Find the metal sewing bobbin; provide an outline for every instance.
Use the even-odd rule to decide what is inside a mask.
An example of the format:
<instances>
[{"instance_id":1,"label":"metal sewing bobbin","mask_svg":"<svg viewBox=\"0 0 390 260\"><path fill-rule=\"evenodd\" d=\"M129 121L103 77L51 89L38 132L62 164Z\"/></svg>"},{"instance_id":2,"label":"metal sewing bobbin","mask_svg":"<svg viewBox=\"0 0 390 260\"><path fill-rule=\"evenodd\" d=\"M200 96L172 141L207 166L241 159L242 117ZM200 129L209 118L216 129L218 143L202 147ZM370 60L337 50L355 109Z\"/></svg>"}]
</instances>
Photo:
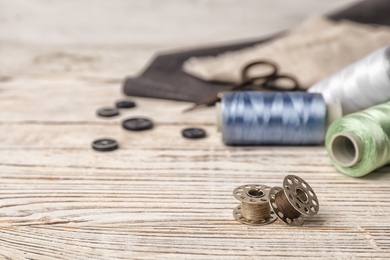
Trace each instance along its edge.
<instances>
[{"instance_id":1,"label":"metal sewing bobbin","mask_svg":"<svg viewBox=\"0 0 390 260\"><path fill-rule=\"evenodd\" d=\"M253 225L265 225L274 222L277 218L271 210L269 200L269 192L271 189L271 187L263 185L251 184L240 186L234 189L233 194L235 198L242 202L242 204L236 207L233 212L234 218L239 222L244 224Z\"/></svg>"},{"instance_id":2,"label":"metal sewing bobbin","mask_svg":"<svg viewBox=\"0 0 390 260\"><path fill-rule=\"evenodd\" d=\"M309 184L299 177L294 175L289 175L284 178L283 184L283 188L279 187L274 187L270 190L269 195L270 206L280 220L289 225L296 226L302 225L304 221L304 216L312 216L318 213L319 209L319 205L318 200L313 190L309 185Z\"/></svg>"}]
</instances>

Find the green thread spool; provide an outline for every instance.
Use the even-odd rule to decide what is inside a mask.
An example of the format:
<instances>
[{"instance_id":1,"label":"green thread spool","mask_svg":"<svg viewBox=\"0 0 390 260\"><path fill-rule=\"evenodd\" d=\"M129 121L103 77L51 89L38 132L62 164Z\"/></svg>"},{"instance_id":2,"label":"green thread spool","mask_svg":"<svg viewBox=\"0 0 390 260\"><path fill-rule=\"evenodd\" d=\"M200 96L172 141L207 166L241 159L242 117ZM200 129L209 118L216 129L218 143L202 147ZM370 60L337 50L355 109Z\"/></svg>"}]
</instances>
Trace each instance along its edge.
<instances>
[{"instance_id":1,"label":"green thread spool","mask_svg":"<svg viewBox=\"0 0 390 260\"><path fill-rule=\"evenodd\" d=\"M390 163L390 101L353 114L348 115L335 121L329 128L326 137L326 148L335 167L344 174L354 177L361 177L385 165Z\"/></svg>"}]
</instances>

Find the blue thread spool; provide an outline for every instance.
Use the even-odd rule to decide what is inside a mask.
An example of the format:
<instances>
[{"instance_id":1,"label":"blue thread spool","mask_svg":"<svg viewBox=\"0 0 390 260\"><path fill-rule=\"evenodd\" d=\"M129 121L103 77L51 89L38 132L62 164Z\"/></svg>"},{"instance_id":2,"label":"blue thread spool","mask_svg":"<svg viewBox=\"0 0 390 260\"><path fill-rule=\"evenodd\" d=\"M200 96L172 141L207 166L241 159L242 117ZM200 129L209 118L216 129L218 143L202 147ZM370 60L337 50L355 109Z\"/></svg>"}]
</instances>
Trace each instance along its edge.
<instances>
[{"instance_id":1,"label":"blue thread spool","mask_svg":"<svg viewBox=\"0 0 390 260\"><path fill-rule=\"evenodd\" d=\"M328 108L321 94L301 92L270 92L241 91L237 92L229 92L223 93L220 104L218 104L218 127L222 132L223 142L228 145L263 145L267 144L290 145L309 145L320 144L324 142L327 125L336 118L341 117L341 111L340 104L331 104Z\"/></svg>"}]
</instances>

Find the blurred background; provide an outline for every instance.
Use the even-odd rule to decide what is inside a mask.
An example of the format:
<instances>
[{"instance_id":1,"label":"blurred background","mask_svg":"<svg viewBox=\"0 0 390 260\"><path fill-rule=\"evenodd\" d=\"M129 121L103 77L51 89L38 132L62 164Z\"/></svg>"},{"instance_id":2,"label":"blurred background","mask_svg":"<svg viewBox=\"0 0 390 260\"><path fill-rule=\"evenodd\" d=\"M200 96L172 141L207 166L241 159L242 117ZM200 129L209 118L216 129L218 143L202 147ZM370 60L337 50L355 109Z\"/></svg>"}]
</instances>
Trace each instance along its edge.
<instances>
[{"instance_id":1,"label":"blurred background","mask_svg":"<svg viewBox=\"0 0 390 260\"><path fill-rule=\"evenodd\" d=\"M240 1L232 0L117 0L113 1L102 0L0 0L0 76L4 77L14 73L28 73L57 72L100 77L107 77L119 79L127 75L138 73L156 51L205 46L226 42L234 42L259 37L292 27L310 15L323 14L347 6L357 0L244 0Z\"/></svg>"},{"instance_id":2,"label":"blurred background","mask_svg":"<svg viewBox=\"0 0 390 260\"><path fill-rule=\"evenodd\" d=\"M309 15L324 13L357 1L355 0L257 0L159 0L63 0L0 0L0 42L5 43L58 44L83 44L88 45L121 44L178 45L191 45L212 43L243 38L257 37L288 28L298 23Z\"/></svg>"}]
</instances>

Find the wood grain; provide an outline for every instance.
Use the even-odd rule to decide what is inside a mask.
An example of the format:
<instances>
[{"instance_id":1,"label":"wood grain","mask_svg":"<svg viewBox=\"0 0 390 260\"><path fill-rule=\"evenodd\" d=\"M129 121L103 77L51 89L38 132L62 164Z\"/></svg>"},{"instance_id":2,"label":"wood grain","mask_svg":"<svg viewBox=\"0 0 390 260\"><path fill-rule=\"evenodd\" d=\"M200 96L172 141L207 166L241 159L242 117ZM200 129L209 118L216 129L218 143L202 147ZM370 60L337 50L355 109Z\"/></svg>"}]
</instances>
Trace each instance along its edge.
<instances>
[{"instance_id":1,"label":"wood grain","mask_svg":"<svg viewBox=\"0 0 390 260\"><path fill-rule=\"evenodd\" d=\"M93 93L89 82L69 81L64 88L57 82L45 78L41 80L28 79L30 86L26 86L24 79L16 79L2 85L2 102L0 149L1 156L0 171L0 236L1 244L0 253L3 257L43 259L108 258L231 258L268 256L280 258L289 256L332 257L339 258L362 257L388 258L390 251L389 226L390 200L386 195L390 187L390 168L383 168L363 179L352 179L337 172L332 166L323 147L225 147L213 125L214 111L210 109L185 115L180 112L186 103L137 98L138 109L124 113L121 118L137 115L148 115L156 121L156 129L134 134L120 128L120 118L109 120L96 118L94 112L97 107L110 103L117 97L117 84L106 84ZM316 191L320 202L320 213L299 228L291 228L279 222L263 227L244 226L233 220L232 210L238 203L230 193L236 186L247 183L261 183L273 186L281 184L283 177L288 174L296 174L307 180ZM120 141L121 149L111 153L98 153L89 149L92 139L109 135ZM181 138L180 129L192 125L204 127L209 134L205 140L194 141ZM71 101L63 96L77 89L78 95ZM38 102L42 96L52 97L44 105ZM15 97L9 109L5 109L11 96ZM45 89L46 83L59 86ZM35 91L26 93L26 89L34 86ZM91 102L80 103L83 99Z\"/></svg>"},{"instance_id":2,"label":"wood grain","mask_svg":"<svg viewBox=\"0 0 390 260\"><path fill-rule=\"evenodd\" d=\"M117 118L107 120L95 117L95 110L121 98L120 85L123 75L138 72L152 52L168 47L162 43L153 47L146 45L93 47L16 45L1 44L0 52L8 61L1 60L0 83L0 259L212 259L267 258L272 259L291 258L386 259L390 258L390 197L390 167L385 167L363 178L355 179L340 174L332 166L324 147L225 147L214 125L214 109L207 109L187 114L180 113L189 103L139 98L134 98L138 105L136 109L124 112ZM260 227L241 225L233 219L232 211L239 202L231 195L234 187L248 183L259 183L279 187L286 174L296 174L307 180L316 192L320 203L320 212L301 227L289 227L279 221L271 225ZM133 116L149 116L157 124L153 130L137 133L121 130L120 120ZM90 147L92 140L107 136L119 140L120 150L108 153L95 152ZM200 126L207 130L208 138L196 141L183 139L179 131L186 126Z\"/></svg>"}]
</instances>

